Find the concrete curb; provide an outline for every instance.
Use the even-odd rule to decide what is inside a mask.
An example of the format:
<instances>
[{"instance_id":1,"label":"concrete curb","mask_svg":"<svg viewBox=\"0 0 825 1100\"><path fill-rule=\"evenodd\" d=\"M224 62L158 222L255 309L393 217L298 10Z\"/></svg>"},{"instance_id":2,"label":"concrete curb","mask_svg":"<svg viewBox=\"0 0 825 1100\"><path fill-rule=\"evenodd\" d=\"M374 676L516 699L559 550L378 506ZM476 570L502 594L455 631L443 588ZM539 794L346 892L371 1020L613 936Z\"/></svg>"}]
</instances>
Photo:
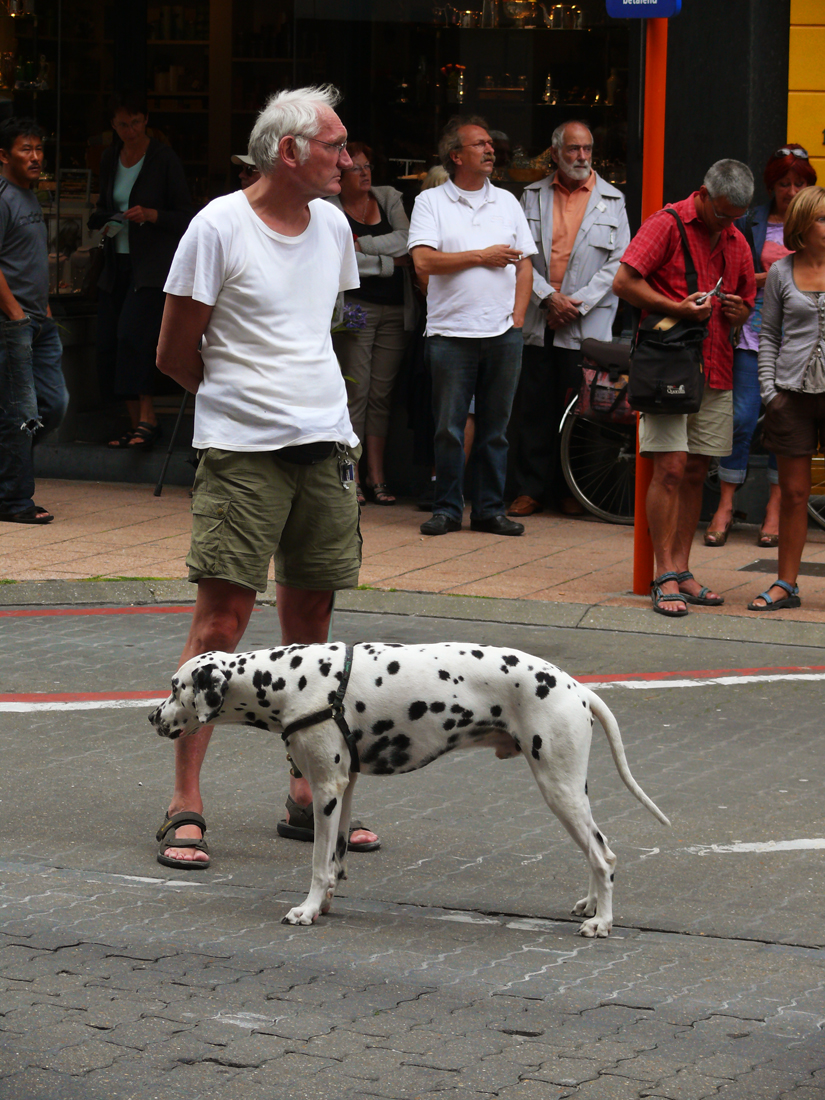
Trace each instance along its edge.
<instances>
[{"instance_id":1,"label":"concrete curb","mask_svg":"<svg viewBox=\"0 0 825 1100\"><path fill-rule=\"evenodd\" d=\"M336 601L337 610L369 614L390 614L430 618L631 633L825 648L825 624L771 619L761 615L750 618L716 615L708 609L693 612L688 617L674 620L652 614L646 602L637 609L588 604L509 599L497 599L424 593L358 589L339 592ZM0 585L0 608L99 606L148 606L174 604L194 604L194 587L185 580L150 579L122 581L26 581ZM275 587L272 583L259 602L269 605L275 604Z\"/></svg>"}]
</instances>

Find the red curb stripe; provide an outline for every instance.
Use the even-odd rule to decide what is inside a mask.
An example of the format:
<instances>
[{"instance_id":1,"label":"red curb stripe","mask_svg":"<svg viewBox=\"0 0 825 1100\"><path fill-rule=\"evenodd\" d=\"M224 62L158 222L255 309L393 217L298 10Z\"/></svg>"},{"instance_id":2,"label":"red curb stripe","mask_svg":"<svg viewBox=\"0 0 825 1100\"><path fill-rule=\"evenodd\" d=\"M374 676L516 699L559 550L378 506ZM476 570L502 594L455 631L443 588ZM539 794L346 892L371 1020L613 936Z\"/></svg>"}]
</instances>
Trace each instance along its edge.
<instances>
[{"instance_id":1,"label":"red curb stripe","mask_svg":"<svg viewBox=\"0 0 825 1100\"><path fill-rule=\"evenodd\" d=\"M185 606L145 606L114 608L54 609L19 610L0 610L0 617L41 617L115 615L154 614L170 614L193 613L194 605Z\"/></svg>"},{"instance_id":2,"label":"red curb stripe","mask_svg":"<svg viewBox=\"0 0 825 1100\"><path fill-rule=\"evenodd\" d=\"M671 671L643 674L634 674L574 675L574 679L582 683L599 682L648 682L663 681L674 678L683 679L688 678L697 679L714 678L724 676L743 676L765 674L818 672L825 671L825 666L769 666L741 669L720 669L685 671Z\"/></svg>"},{"instance_id":3,"label":"red curb stripe","mask_svg":"<svg viewBox=\"0 0 825 1100\"><path fill-rule=\"evenodd\" d=\"M50 693L17 693L0 694L0 703L50 703L57 702L116 701L133 699L137 700L163 698L170 694L167 687L153 691L138 691L114 693L106 692Z\"/></svg>"}]
</instances>

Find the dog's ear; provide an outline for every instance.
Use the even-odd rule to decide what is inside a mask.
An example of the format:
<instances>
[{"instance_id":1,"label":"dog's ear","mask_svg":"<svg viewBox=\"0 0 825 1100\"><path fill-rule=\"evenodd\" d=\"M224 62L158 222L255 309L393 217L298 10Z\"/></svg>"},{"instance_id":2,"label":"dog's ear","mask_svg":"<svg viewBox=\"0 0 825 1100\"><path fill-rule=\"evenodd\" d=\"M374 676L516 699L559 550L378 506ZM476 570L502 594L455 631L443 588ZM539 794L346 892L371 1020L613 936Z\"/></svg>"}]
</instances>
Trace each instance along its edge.
<instances>
[{"instance_id":1,"label":"dog's ear","mask_svg":"<svg viewBox=\"0 0 825 1100\"><path fill-rule=\"evenodd\" d=\"M199 722L203 725L209 724L220 714L227 688L228 682L224 671L212 663L194 670L192 675L193 697L193 707Z\"/></svg>"}]
</instances>

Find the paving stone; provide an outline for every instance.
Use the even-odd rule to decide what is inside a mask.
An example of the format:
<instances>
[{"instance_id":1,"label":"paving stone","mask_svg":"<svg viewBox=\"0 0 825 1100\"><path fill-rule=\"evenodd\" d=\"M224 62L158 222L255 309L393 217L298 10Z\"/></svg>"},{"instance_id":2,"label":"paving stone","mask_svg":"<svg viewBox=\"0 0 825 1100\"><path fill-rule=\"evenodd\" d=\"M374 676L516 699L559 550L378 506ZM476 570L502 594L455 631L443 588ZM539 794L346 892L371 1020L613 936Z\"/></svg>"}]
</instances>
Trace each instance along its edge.
<instances>
[{"instance_id":1,"label":"paving stone","mask_svg":"<svg viewBox=\"0 0 825 1100\"><path fill-rule=\"evenodd\" d=\"M42 1067L73 1075L84 1074L94 1069L112 1065L120 1055L120 1047L95 1039L76 1045L49 1052L47 1065L42 1062L43 1054L37 1055Z\"/></svg>"},{"instance_id":2,"label":"paving stone","mask_svg":"<svg viewBox=\"0 0 825 1100\"><path fill-rule=\"evenodd\" d=\"M233 1040L221 1047L215 1046L209 1056L221 1064L240 1068L249 1067L259 1067L268 1061L276 1058L281 1059L287 1054L293 1054L293 1044L280 1038L267 1035L257 1034Z\"/></svg>"},{"instance_id":3,"label":"paving stone","mask_svg":"<svg viewBox=\"0 0 825 1100\"><path fill-rule=\"evenodd\" d=\"M77 1021L81 1014L73 1012L69 1014L62 1014L61 1022L41 1028L32 1029L22 1033L9 1033L4 1037L1 1048L21 1052L42 1052L78 1044L96 1037L97 1033L84 1023Z\"/></svg>"},{"instance_id":4,"label":"paving stone","mask_svg":"<svg viewBox=\"0 0 825 1100\"><path fill-rule=\"evenodd\" d=\"M494 1055L471 1063L462 1068L458 1075L458 1081L461 1086L467 1088L474 1088L480 1091L498 1092L502 1088L517 1083L524 1075L522 1069L500 1055Z\"/></svg>"},{"instance_id":5,"label":"paving stone","mask_svg":"<svg viewBox=\"0 0 825 1100\"><path fill-rule=\"evenodd\" d=\"M86 1020L80 1012L64 1008L54 1004L40 1003L26 1007L18 1007L8 1012L3 1018L3 1031L25 1034L34 1030L53 1027L65 1023L74 1017L78 1023L85 1024Z\"/></svg>"},{"instance_id":6,"label":"paving stone","mask_svg":"<svg viewBox=\"0 0 825 1100\"><path fill-rule=\"evenodd\" d=\"M416 1100L422 1094L444 1092L449 1096L449 1091L459 1082L456 1074L410 1066L400 1066L395 1070L369 1081L369 1089L376 1095L394 1100ZM336 1086L334 1072L326 1071L317 1077L320 1086L323 1082L327 1095L334 1096Z\"/></svg>"},{"instance_id":7,"label":"paving stone","mask_svg":"<svg viewBox=\"0 0 825 1100\"><path fill-rule=\"evenodd\" d=\"M526 1078L512 1085L503 1087L496 1095L496 1100L561 1100L565 1097L574 1095L568 1088L560 1086L541 1080ZM452 1093L449 1093L450 1100L452 1100ZM477 1094L470 1094L471 1097Z\"/></svg>"},{"instance_id":8,"label":"paving stone","mask_svg":"<svg viewBox=\"0 0 825 1100\"><path fill-rule=\"evenodd\" d=\"M653 1050L641 1052L629 1058L620 1059L611 1072L619 1076L624 1076L641 1081L658 1081L665 1078L669 1078L679 1070L685 1063L679 1054L673 1052L672 1047L665 1047Z\"/></svg>"},{"instance_id":9,"label":"paving stone","mask_svg":"<svg viewBox=\"0 0 825 1100\"><path fill-rule=\"evenodd\" d=\"M596 1080L586 1082L568 1091L564 1094L579 1100L638 1100L642 1094L638 1083L607 1073L599 1076Z\"/></svg>"},{"instance_id":10,"label":"paving stone","mask_svg":"<svg viewBox=\"0 0 825 1100\"><path fill-rule=\"evenodd\" d=\"M260 1083L269 1083L270 1087L281 1087L285 1089L289 1085L288 1093L292 1093L292 1086L296 1083L320 1080L324 1079L331 1083L341 1071L341 1065L333 1060L307 1056L301 1053L292 1051L270 1060L256 1071L255 1080ZM335 1096L335 1087L329 1092L323 1091L321 1086L315 1084L316 1096ZM347 1087L355 1082L345 1081Z\"/></svg>"},{"instance_id":11,"label":"paving stone","mask_svg":"<svg viewBox=\"0 0 825 1100\"><path fill-rule=\"evenodd\" d=\"M266 1032L281 1038L290 1038L306 1040L331 1033L336 1021L330 1017L303 1012L296 1012L292 1015L279 1018L276 1023L266 1026Z\"/></svg>"},{"instance_id":12,"label":"paving stone","mask_svg":"<svg viewBox=\"0 0 825 1100\"><path fill-rule=\"evenodd\" d=\"M123 1023L106 1032L105 1040L118 1046L144 1050L151 1045L163 1043L182 1030L179 1024L156 1017L151 1017Z\"/></svg>"},{"instance_id":13,"label":"paving stone","mask_svg":"<svg viewBox=\"0 0 825 1100\"><path fill-rule=\"evenodd\" d=\"M419 1055L408 1055L406 1060L411 1064L426 1065L430 1068L456 1070L486 1056L500 1054L505 1045L504 1037L497 1033L483 1032L470 1036L464 1036L460 1039L442 1043L425 1054Z\"/></svg>"},{"instance_id":14,"label":"paving stone","mask_svg":"<svg viewBox=\"0 0 825 1100\"><path fill-rule=\"evenodd\" d=\"M716 1096L720 1087L725 1084L724 1080L698 1074L692 1066L681 1070L672 1076L659 1080L652 1089L645 1090L643 1094L659 1097L666 1097L670 1100L703 1100L707 1097Z\"/></svg>"},{"instance_id":15,"label":"paving stone","mask_svg":"<svg viewBox=\"0 0 825 1100\"><path fill-rule=\"evenodd\" d=\"M48 1069L39 1069L35 1068L11 1077L0 1079L0 1100L90 1100L90 1096L88 1082Z\"/></svg>"}]
</instances>

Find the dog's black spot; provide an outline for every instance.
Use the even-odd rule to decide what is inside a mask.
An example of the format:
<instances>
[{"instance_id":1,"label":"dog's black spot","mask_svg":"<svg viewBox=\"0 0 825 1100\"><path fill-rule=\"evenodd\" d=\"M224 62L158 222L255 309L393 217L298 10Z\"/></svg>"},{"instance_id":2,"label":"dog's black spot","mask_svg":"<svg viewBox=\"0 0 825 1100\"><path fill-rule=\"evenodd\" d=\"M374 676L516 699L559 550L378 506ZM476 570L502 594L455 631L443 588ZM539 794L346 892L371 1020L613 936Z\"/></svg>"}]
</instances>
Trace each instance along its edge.
<instances>
[{"instance_id":1,"label":"dog's black spot","mask_svg":"<svg viewBox=\"0 0 825 1100\"><path fill-rule=\"evenodd\" d=\"M519 740L516 736L511 734L513 741L518 752L522 752L521 744Z\"/></svg>"},{"instance_id":2,"label":"dog's black spot","mask_svg":"<svg viewBox=\"0 0 825 1100\"><path fill-rule=\"evenodd\" d=\"M376 735L380 735L385 733L394 728L394 721L390 719L382 719L375 723L372 728L372 733Z\"/></svg>"},{"instance_id":3,"label":"dog's black spot","mask_svg":"<svg viewBox=\"0 0 825 1100\"><path fill-rule=\"evenodd\" d=\"M442 713L446 708L446 704L441 701L435 701L429 705L429 709L434 713Z\"/></svg>"},{"instance_id":4,"label":"dog's black spot","mask_svg":"<svg viewBox=\"0 0 825 1100\"><path fill-rule=\"evenodd\" d=\"M320 674L324 677L328 676L331 670L332 666L330 661L326 660L319 661L319 668Z\"/></svg>"},{"instance_id":5,"label":"dog's black spot","mask_svg":"<svg viewBox=\"0 0 825 1100\"><path fill-rule=\"evenodd\" d=\"M273 682L272 686L274 691L281 691L286 687L284 678L279 678Z\"/></svg>"},{"instance_id":6,"label":"dog's black spot","mask_svg":"<svg viewBox=\"0 0 825 1100\"><path fill-rule=\"evenodd\" d=\"M256 713L251 711L247 711L244 717L250 722L256 720Z\"/></svg>"},{"instance_id":7,"label":"dog's black spot","mask_svg":"<svg viewBox=\"0 0 825 1100\"><path fill-rule=\"evenodd\" d=\"M340 881L346 877L345 872L343 868L340 868L338 872L337 873L337 880Z\"/></svg>"},{"instance_id":8,"label":"dog's black spot","mask_svg":"<svg viewBox=\"0 0 825 1100\"><path fill-rule=\"evenodd\" d=\"M610 877L610 881L612 884L615 880L615 873L611 873Z\"/></svg>"},{"instance_id":9,"label":"dog's black spot","mask_svg":"<svg viewBox=\"0 0 825 1100\"><path fill-rule=\"evenodd\" d=\"M586 797L588 794L588 782L586 779L585 783L585 787L584 788Z\"/></svg>"},{"instance_id":10,"label":"dog's black spot","mask_svg":"<svg viewBox=\"0 0 825 1100\"><path fill-rule=\"evenodd\" d=\"M260 692L262 688L270 686L272 682L271 672L258 669L254 672L252 682L254 687Z\"/></svg>"},{"instance_id":11,"label":"dog's black spot","mask_svg":"<svg viewBox=\"0 0 825 1100\"><path fill-rule=\"evenodd\" d=\"M541 699L546 698L549 694L549 690L550 690L546 684L540 684L536 689L536 696Z\"/></svg>"},{"instance_id":12,"label":"dog's black spot","mask_svg":"<svg viewBox=\"0 0 825 1100\"><path fill-rule=\"evenodd\" d=\"M347 847L347 841L343 834L339 833L336 845L336 854L339 859L343 859L346 853Z\"/></svg>"},{"instance_id":13,"label":"dog's black spot","mask_svg":"<svg viewBox=\"0 0 825 1100\"><path fill-rule=\"evenodd\" d=\"M451 680L451 674L444 669L440 669L438 674L440 679L446 681Z\"/></svg>"},{"instance_id":14,"label":"dog's black spot","mask_svg":"<svg viewBox=\"0 0 825 1100\"><path fill-rule=\"evenodd\" d=\"M274 650L270 652L269 657L270 661L277 661L281 659L284 655L284 650Z\"/></svg>"},{"instance_id":15,"label":"dog's black spot","mask_svg":"<svg viewBox=\"0 0 825 1100\"><path fill-rule=\"evenodd\" d=\"M475 658L481 660L485 654L480 650L472 650L471 655Z\"/></svg>"},{"instance_id":16,"label":"dog's black spot","mask_svg":"<svg viewBox=\"0 0 825 1100\"><path fill-rule=\"evenodd\" d=\"M460 736L458 733L454 733L449 736L447 740L447 746L452 747L460 740Z\"/></svg>"},{"instance_id":17,"label":"dog's black spot","mask_svg":"<svg viewBox=\"0 0 825 1100\"><path fill-rule=\"evenodd\" d=\"M355 708L359 713L363 713L366 708L366 704L362 701L358 700L355 704Z\"/></svg>"},{"instance_id":18,"label":"dog's black spot","mask_svg":"<svg viewBox=\"0 0 825 1100\"><path fill-rule=\"evenodd\" d=\"M586 700L582 700L582 704L585 708L587 707L587 703Z\"/></svg>"},{"instance_id":19,"label":"dog's black spot","mask_svg":"<svg viewBox=\"0 0 825 1100\"><path fill-rule=\"evenodd\" d=\"M375 761L372 768L373 775L391 775L395 773L395 769L390 762L385 756L380 756Z\"/></svg>"},{"instance_id":20,"label":"dog's black spot","mask_svg":"<svg viewBox=\"0 0 825 1100\"><path fill-rule=\"evenodd\" d=\"M299 679L297 685L299 691L303 691L307 685L307 681L306 677L302 675Z\"/></svg>"},{"instance_id":21,"label":"dog's black spot","mask_svg":"<svg viewBox=\"0 0 825 1100\"><path fill-rule=\"evenodd\" d=\"M387 673L391 675L397 674L400 669L400 665L398 661L393 661L388 664L387 669Z\"/></svg>"},{"instance_id":22,"label":"dog's black spot","mask_svg":"<svg viewBox=\"0 0 825 1100\"><path fill-rule=\"evenodd\" d=\"M456 721L453 719L447 719L443 724L443 729L446 731L452 730L456 725Z\"/></svg>"},{"instance_id":23,"label":"dog's black spot","mask_svg":"<svg viewBox=\"0 0 825 1100\"><path fill-rule=\"evenodd\" d=\"M297 669L301 665L303 661L303 657L299 654L295 654L292 658L290 662L290 669Z\"/></svg>"},{"instance_id":24,"label":"dog's black spot","mask_svg":"<svg viewBox=\"0 0 825 1100\"><path fill-rule=\"evenodd\" d=\"M595 833L595 837L600 846L605 847L605 841L601 833L597 830Z\"/></svg>"},{"instance_id":25,"label":"dog's black spot","mask_svg":"<svg viewBox=\"0 0 825 1100\"><path fill-rule=\"evenodd\" d=\"M532 743L532 755L534 759L538 760L540 759L540 755L539 751L542 745L542 738L538 735L534 735Z\"/></svg>"},{"instance_id":26,"label":"dog's black spot","mask_svg":"<svg viewBox=\"0 0 825 1100\"><path fill-rule=\"evenodd\" d=\"M499 717L502 712L501 706L497 705L493 705L490 709L491 715L494 717Z\"/></svg>"},{"instance_id":27,"label":"dog's black spot","mask_svg":"<svg viewBox=\"0 0 825 1100\"><path fill-rule=\"evenodd\" d=\"M340 754L336 754L334 758L334 763L339 764L341 759Z\"/></svg>"},{"instance_id":28,"label":"dog's black spot","mask_svg":"<svg viewBox=\"0 0 825 1100\"><path fill-rule=\"evenodd\" d=\"M373 764L386 751L390 744L390 739L385 735L374 741L361 755L361 761L365 764Z\"/></svg>"},{"instance_id":29,"label":"dog's black spot","mask_svg":"<svg viewBox=\"0 0 825 1100\"><path fill-rule=\"evenodd\" d=\"M519 664L519 658L514 655L511 654L503 656L503 660L505 664L511 667L514 667Z\"/></svg>"},{"instance_id":30,"label":"dog's black spot","mask_svg":"<svg viewBox=\"0 0 825 1100\"><path fill-rule=\"evenodd\" d=\"M375 681L375 686L377 687L381 687L383 682L383 678L381 677L377 677Z\"/></svg>"},{"instance_id":31,"label":"dog's black spot","mask_svg":"<svg viewBox=\"0 0 825 1100\"><path fill-rule=\"evenodd\" d=\"M268 723L260 719L250 723L254 728L257 728L265 730L269 730L269 726Z\"/></svg>"},{"instance_id":32,"label":"dog's black spot","mask_svg":"<svg viewBox=\"0 0 825 1100\"><path fill-rule=\"evenodd\" d=\"M428 711L428 704L420 700L411 703L408 709L408 718L413 721L418 720Z\"/></svg>"},{"instance_id":33,"label":"dog's black spot","mask_svg":"<svg viewBox=\"0 0 825 1100\"><path fill-rule=\"evenodd\" d=\"M337 804L337 798L334 797L324 806L323 811L325 815L329 817L333 812Z\"/></svg>"}]
</instances>

